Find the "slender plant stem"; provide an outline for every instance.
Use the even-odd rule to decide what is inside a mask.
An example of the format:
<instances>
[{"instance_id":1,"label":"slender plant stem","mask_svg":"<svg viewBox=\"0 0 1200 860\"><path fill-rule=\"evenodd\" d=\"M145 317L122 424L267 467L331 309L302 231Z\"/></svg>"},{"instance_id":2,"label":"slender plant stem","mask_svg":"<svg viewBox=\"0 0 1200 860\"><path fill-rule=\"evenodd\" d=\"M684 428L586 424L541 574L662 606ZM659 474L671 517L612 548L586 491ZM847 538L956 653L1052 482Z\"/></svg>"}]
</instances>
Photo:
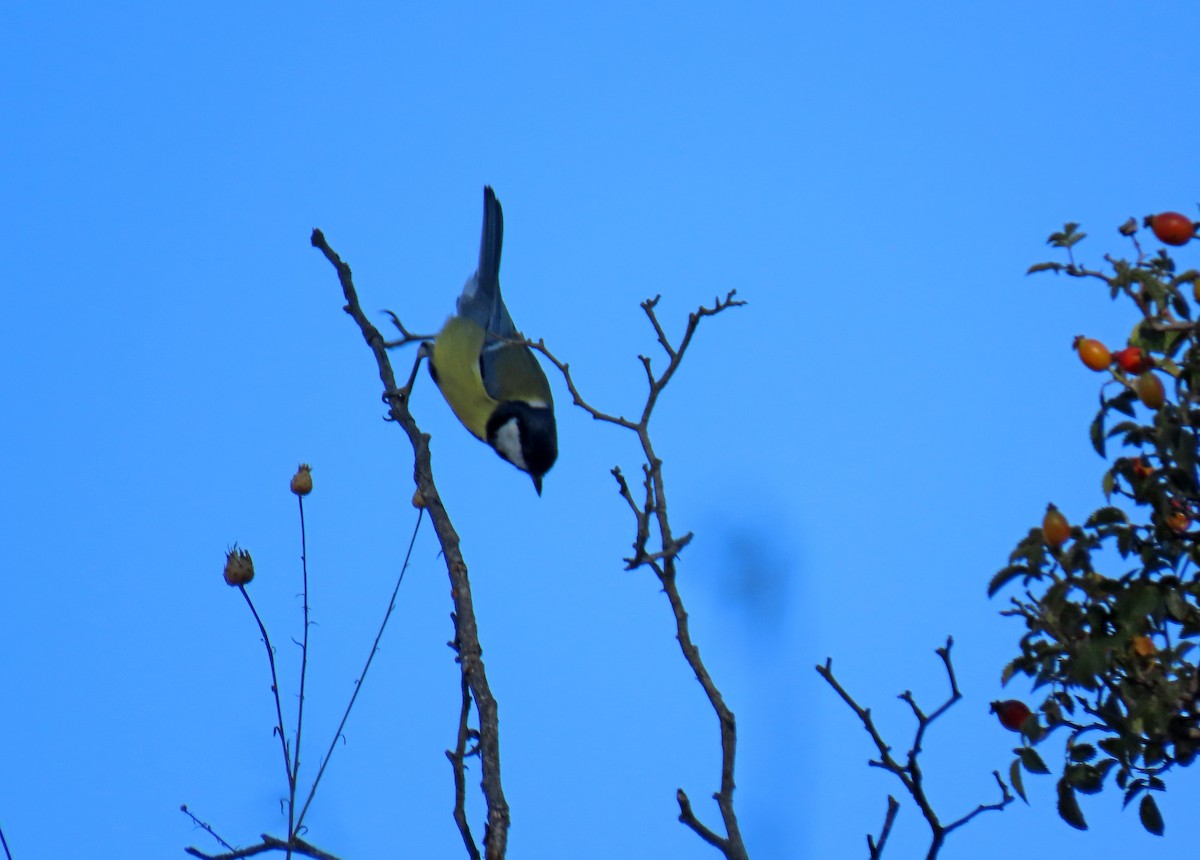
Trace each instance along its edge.
<instances>
[{"instance_id":1,"label":"slender plant stem","mask_svg":"<svg viewBox=\"0 0 1200 860\"><path fill-rule=\"evenodd\" d=\"M303 500L303 495L297 495L299 507L303 588L303 626L301 650L301 664L299 684L299 697L297 713L297 726L292 769L289 779L289 824L288 833L289 841L296 835L295 820L295 801L301 757L301 743L305 698L310 619L309 590L307 564L306 535ZM290 846L286 855L291 856Z\"/></svg>"},{"instance_id":2,"label":"slender plant stem","mask_svg":"<svg viewBox=\"0 0 1200 860\"><path fill-rule=\"evenodd\" d=\"M277 713L277 720L276 731L280 739L282 751L285 762L285 773L290 781L292 775L291 758L289 753L283 718L274 653L267 631L244 585L240 585L239 588L248 605L259 628L268 656L272 681L272 687Z\"/></svg>"},{"instance_id":3,"label":"slender plant stem","mask_svg":"<svg viewBox=\"0 0 1200 860\"><path fill-rule=\"evenodd\" d=\"M322 760L317 774L296 822L295 829L299 830L319 784L345 726L374 657L378 651L382 635L395 608L398 592L410 562L417 535L423 518L424 510L419 508L417 519L401 570L395 585L388 607L382 620L373 644L346 708L328 749Z\"/></svg>"},{"instance_id":4,"label":"slender plant stem","mask_svg":"<svg viewBox=\"0 0 1200 860\"><path fill-rule=\"evenodd\" d=\"M186 804L182 804L180 810L192 820L195 825L208 833L217 841L231 853L237 850L218 834L215 831L207 822L201 820L190 811Z\"/></svg>"},{"instance_id":5,"label":"slender plant stem","mask_svg":"<svg viewBox=\"0 0 1200 860\"><path fill-rule=\"evenodd\" d=\"M0 828L0 846L2 846L4 850L6 860L13 860L2 829Z\"/></svg>"}]
</instances>

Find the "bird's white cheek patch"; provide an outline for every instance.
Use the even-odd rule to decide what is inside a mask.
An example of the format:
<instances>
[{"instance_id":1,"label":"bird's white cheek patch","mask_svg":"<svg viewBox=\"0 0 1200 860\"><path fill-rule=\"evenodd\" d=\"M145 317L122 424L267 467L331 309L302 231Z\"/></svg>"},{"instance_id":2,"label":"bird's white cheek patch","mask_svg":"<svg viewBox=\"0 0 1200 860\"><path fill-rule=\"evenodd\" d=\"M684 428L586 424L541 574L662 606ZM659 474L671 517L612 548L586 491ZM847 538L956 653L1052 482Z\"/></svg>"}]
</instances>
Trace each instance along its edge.
<instances>
[{"instance_id":1,"label":"bird's white cheek patch","mask_svg":"<svg viewBox=\"0 0 1200 860\"><path fill-rule=\"evenodd\" d=\"M512 418L499 427L494 436L494 447L502 456L518 468L524 471L529 471L523 457L517 418Z\"/></svg>"}]
</instances>

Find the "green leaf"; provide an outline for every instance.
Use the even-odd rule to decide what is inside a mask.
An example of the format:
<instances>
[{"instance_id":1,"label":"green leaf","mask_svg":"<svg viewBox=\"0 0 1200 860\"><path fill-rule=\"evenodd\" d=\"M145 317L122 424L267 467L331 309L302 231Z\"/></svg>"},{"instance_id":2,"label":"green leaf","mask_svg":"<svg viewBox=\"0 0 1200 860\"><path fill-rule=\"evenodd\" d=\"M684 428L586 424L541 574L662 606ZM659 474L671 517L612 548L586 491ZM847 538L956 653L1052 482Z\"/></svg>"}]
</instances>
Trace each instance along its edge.
<instances>
[{"instance_id":1,"label":"green leaf","mask_svg":"<svg viewBox=\"0 0 1200 860\"><path fill-rule=\"evenodd\" d=\"M1140 319L1135 323L1129 338L1129 344L1135 346L1145 349L1152 352L1160 342L1160 337L1161 333L1157 331L1150 325L1146 325L1146 320Z\"/></svg>"},{"instance_id":2,"label":"green leaf","mask_svg":"<svg viewBox=\"0 0 1200 860\"><path fill-rule=\"evenodd\" d=\"M1017 661L1015 660L1005 666L1002 671L1001 682L1002 686L1006 685L1011 678L1018 670Z\"/></svg>"},{"instance_id":3,"label":"green leaf","mask_svg":"<svg viewBox=\"0 0 1200 860\"><path fill-rule=\"evenodd\" d=\"M1181 331L1168 331L1163 333L1163 344L1160 350L1168 355L1173 355L1183 343L1186 335Z\"/></svg>"},{"instance_id":4,"label":"green leaf","mask_svg":"<svg viewBox=\"0 0 1200 860\"><path fill-rule=\"evenodd\" d=\"M1109 647L1104 641L1088 641L1079 647L1076 658L1072 663L1070 673L1073 679L1082 686L1088 689L1096 689L1097 685L1096 678L1105 672L1108 667L1109 657Z\"/></svg>"},{"instance_id":5,"label":"green leaf","mask_svg":"<svg viewBox=\"0 0 1200 860\"><path fill-rule=\"evenodd\" d=\"M1009 772L1010 782L1014 790L1021 799L1028 805L1028 800L1024 789L1021 771L1021 763L1019 759L1014 759L1010 765Z\"/></svg>"},{"instance_id":6,"label":"green leaf","mask_svg":"<svg viewBox=\"0 0 1200 860\"><path fill-rule=\"evenodd\" d=\"M1085 238L1086 234L1075 232L1079 226L1079 223L1069 222L1064 225L1063 231L1052 233L1046 243L1056 247L1070 247Z\"/></svg>"},{"instance_id":7,"label":"green leaf","mask_svg":"<svg viewBox=\"0 0 1200 860\"><path fill-rule=\"evenodd\" d=\"M1022 764L1027 772L1034 774L1050 774L1049 770L1035 750L1028 747L1021 747L1015 750L1020 759Z\"/></svg>"},{"instance_id":8,"label":"green leaf","mask_svg":"<svg viewBox=\"0 0 1200 860\"><path fill-rule=\"evenodd\" d=\"M1126 619L1136 619L1150 614L1159 606L1159 595L1156 586L1151 583L1139 583L1133 585L1122 595L1118 599L1115 610L1116 614Z\"/></svg>"},{"instance_id":9,"label":"green leaf","mask_svg":"<svg viewBox=\"0 0 1200 860\"><path fill-rule=\"evenodd\" d=\"M1090 426L1090 437L1093 447L1101 457L1106 457L1104 419L1105 415L1104 411L1100 411Z\"/></svg>"},{"instance_id":10,"label":"green leaf","mask_svg":"<svg viewBox=\"0 0 1200 860\"><path fill-rule=\"evenodd\" d=\"M1063 718L1062 709L1056 697L1049 697L1043 704L1041 710L1045 717L1049 727L1052 728L1063 722Z\"/></svg>"},{"instance_id":11,"label":"green leaf","mask_svg":"<svg viewBox=\"0 0 1200 860\"><path fill-rule=\"evenodd\" d=\"M1117 524L1123 524L1129 522L1128 517L1124 511L1119 508L1111 506L1107 506L1096 510L1088 519L1085 524L1086 527L1090 527Z\"/></svg>"},{"instance_id":12,"label":"green leaf","mask_svg":"<svg viewBox=\"0 0 1200 860\"><path fill-rule=\"evenodd\" d=\"M989 584L987 593L989 597L993 596L1007 583L1018 576L1031 574L1030 569L1024 565L1009 565L995 574Z\"/></svg>"},{"instance_id":13,"label":"green leaf","mask_svg":"<svg viewBox=\"0 0 1200 860\"><path fill-rule=\"evenodd\" d=\"M1134 548L1134 533L1130 530L1122 530L1117 533L1117 549L1122 558L1127 558Z\"/></svg>"},{"instance_id":14,"label":"green leaf","mask_svg":"<svg viewBox=\"0 0 1200 860\"><path fill-rule=\"evenodd\" d=\"M1190 432L1180 432L1176 437L1175 453L1178 467L1190 474L1194 469L1197 459L1196 440Z\"/></svg>"},{"instance_id":15,"label":"green leaf","mask_svg":"<svg viewBox=\"0 0 1200 860\"><path fill-rule=\"evenodd\" d=\"M1063 820L1071 826L1080 830L1087 830L1088 826L1079 806L1073 788L1064 779L1059 781L1057 788L1058 796L1057 809Z\"/></svg>"},{"instance_id":16,"label":"green leaf","mask_svg":"<svg viewBox=\"0 0 1200 860\"><path fill-rule=\"evenodd\" d=\"M1070 757L1072 761L1081 762L1089 761L1096 756L1096 750L1094 746L1090 744L1081 744L1070 748Z\"/></svg>"},{"instance_id":17,"label":"green leaf","mask_svg":"<svg viewBox=\"0 0 1200 860\"><path fill-rule=\"evenodd\" d=\"M1167 611L1173 620L1181 622L1187 620L1190 614L1190 608L1183 596L1175 589L1166 590L1165 597L1165 606Z\"/></svg>"},{"instance_id":18,"label":"green leaf","mask_svg":"<svg viewBox=\"0 0 1200 860\"><path fill-rule=\"evenodd\" d=\"M1131 782L1126 790L1123 804L1123 808L1127 807L1131 801L1141 793L1145 791L1145 779L1136 779Z\"/></svg>"},{"instance_id":19,"label":"green leaf","mask_svg":"<svg viewBox=\"0 0 1200 860\"><path fill-rule=\"evenodd\" d=\"M1027 271L1027 275L1045 271L1051 271L1058 272L1066 268L1064 264L1053 262L1046 262L1032 265Z\"/></svg>"},{"instance_id":20,"label":"green leaf","mask_svg":"<svg viewBox=\"0 0 1200 860\"><path fill-rule=\"evenodd\" d=\"M1137 397L1135 392L1130 390L1126 389L1115 397L1107 401L1107 405L1112 408L1116 409L1130 417L1136 417L1134 406Z\"/></svg>"},{"instance_id":21,"label":"green leaf","mask_svg":"<svg viewBox=\"0 0 1200 860\"><path fill-rule=\"evenodd\" d=\"M1164 822L1162 816L1152 795L1146 794L1140 803L1139 812L1141 822L1147 831L1155 835L1163 836L1164 828Z\"/></svg>"},{"instance_id":22,"label":"green leaf","mask_svg":"<svg viewBox=\"0 0 1200 860\"><path fill-rule=\"evenodd\" d=\"M1099 793L1103 786L1103 774L1095 768L1086 764L1071 764L1066 770L1065 777L1072 787L1082 793L1091 795Z\"/></svg>"}]
</instances>

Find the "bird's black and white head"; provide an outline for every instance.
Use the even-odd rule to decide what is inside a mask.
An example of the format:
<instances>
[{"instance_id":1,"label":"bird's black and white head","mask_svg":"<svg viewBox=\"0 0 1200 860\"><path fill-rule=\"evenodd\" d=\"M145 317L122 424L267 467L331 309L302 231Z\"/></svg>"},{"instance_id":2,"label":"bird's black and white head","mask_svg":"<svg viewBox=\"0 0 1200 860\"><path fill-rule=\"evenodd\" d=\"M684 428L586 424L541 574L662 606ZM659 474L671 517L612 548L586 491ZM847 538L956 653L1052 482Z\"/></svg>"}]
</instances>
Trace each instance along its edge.
<instances>
[{"instance_id":1,"label":"bird's black and white head","mask_svg":"<svg viewBox=\"0 0 1200 860\"><path fill-rule=\"evenodd\" d=\"M487 441L496 452L519 469L531 475L536 491L540 496L542 489L542 479L556 461L558 451L556 425L552 407L547 405L527 403L523 401L510 400L502 402L494 411L487 422Z\"/></svg>"}]
</instances>

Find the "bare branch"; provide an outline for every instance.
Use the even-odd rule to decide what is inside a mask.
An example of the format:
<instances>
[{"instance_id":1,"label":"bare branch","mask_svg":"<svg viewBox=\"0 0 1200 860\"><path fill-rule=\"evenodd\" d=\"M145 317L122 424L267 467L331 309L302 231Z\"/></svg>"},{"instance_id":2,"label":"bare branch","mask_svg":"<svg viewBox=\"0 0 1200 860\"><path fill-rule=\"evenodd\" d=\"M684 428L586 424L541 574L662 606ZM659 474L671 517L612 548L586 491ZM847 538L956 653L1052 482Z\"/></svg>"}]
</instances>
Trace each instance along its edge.
<instances>
[{"instance_id":1,"label":"bare branch","mask_svg":"<svg viewBox=\"0 0 1200 860\"><path fill-rule=\"evenodd\" d=\"M470 687L479 717L482 787L487 807L484 847L487 860L501 860L506 853L510 814L501 783L497 703L490 689L483 661L467 568L460 549L460 539L443 504L433 478L428 435L421 432L408 408L406 393L398 390L384 338L362 311L349 267L331 248L320 230L313 230L311 242L335 268L346 301L345 310L355 322L375 359L391 419L403 427L414 450L414 478L437 535L449 577L456 621L455 641L459 644L460 671Z\"/></svg>"},{"instance_id":2,"label":"bare branch","mask_svg":"<svg viewBox=\"0 0 1200 860\"><path fill-rule=\"evenodd\" d=\"M205 831L230 852L236 851L236 849L218 834L215 831L209 824L201 820L190 811L185 803L180 807L180 811L187 815L193 822L198 827ZM11 855L9 855L7 860L12 860Z\"/></svg>"},{"instance_id":3,"label":"bare branch","mask_svg":"<svg viewBox=\"0 0 1200 860\"><path fill-rule=\"evenodd\" d=\"M651 299L645 300L640 305L646 314L655 330L658 340L666 352L669 358L673 360L676 356L676 351L672 346L659 321L656 314L655 309L661 298L661 294Z\"/></svg>"},{"instance_id":4,"label":"bare branch","mask_svg":"<svg viewBox=\"0 0 1200 860\"><path fill-rule=\"evenodd\" d=\"M469 857L473 860L480 860L480 855L471 833L465 810L465 760L467 753L467 743L471 735L468 723L472 700L469 686L463 677L461 684L461 704L455 750L451 751L447 750L446 754L452 765L455 791L455 802L453 816L462 838ZM450 644L457 651L456 644Z\"/></svg>"},{"instance_id":5,"label":"bare branch","mask_svg":"<svg viewBox=\"0 0 1200 860\"><path fill-rule=\"evenodd\" d=\"M871 835L867 836L870 860L877 860L881 858L895 820L900 805L893 795L888 795L888 807L878 842Z\"/></svg>"},{"instance_id":6,"label":"bare branch","mask_svg":"<svg viewBox=\"0 0 1200 860\"><path fill-rule=\"evenodd\" d=\"M968 814L948 825L941 823L926 794L923 774L919 762L919 755L923 748L923 739L928 726L962 698L957 682L951 659L952 638L948 637L945 646L936 650L945 665L951 690L949 698L927 716L917 703L911 692L906 691L899 697L909 705L917 721L913 742L906 755L906 763L902 764L892 755L891 750L874 723L869 709L861 707L833 675L831 659L814 668L854 712L870 736L879 753L879 759L869 761L870 765L887 771L895 775L915 802L930 828L931 841L927 859L932 860L939 853L947 835L982 812L1002 809L1014 800L998 773L993 772L1002 792L1002 800L993 804L981 805ZM889 813L878 846L869 835L868 843L873 860L881 855L892 820L895 816L894 799L889 796Z\"/></svg>"},{"instance_id":7,"label":"bare branch","mask_svg":"<svg viewBox=\"0 0 1200 860\"><path fill-rule=\"evenodd\" d=\"M701 823L696 817L691 806L690 801L683 789L677 789L677 799L680 809L678 820L686 825L699 835L703 840L716 847L724 853L728 852L728 842Z\"/></svg>"},{"instance_id":8,"label":"bare branch","mask_svg":"<svg viewBox=\"0 0 1200 860\"><path fill-rule=\"evenodd\" d=\"M271 851L281 851L321 860L339 860L336 856L317 848L299 837L294 837L289 840L282 840L263 833L260 843L243 849L237 849L223 854L209 854L192 847L185 848L185 853L203 860L238 860Z\"/></svg>"},{"instance_id":9,"label":"bare branch","mask_svg":"<svg viewBox=\"0 0 1200 860\"><path fill-rule=\"evenodd\" d=\"M968 814L946 826L945 830L947 834L968 822L983 812L1001 810L1015 799L1009 790L1008 786L1001 777L998 771L993 771L993 775L1001 791L1001 800L992 804L982 804Z\"/></svg>"},{"instance_id":10,"label":"bare branch","mask_svg":"<svg viewBox=\"0 0 1200 860\"><path fill-rule=\"evenodd\" d=\"M283 850L320 860L339 860L336 856L323 851L297 837L285 841L263 834L262 838L265 844L276 850Z\"/></svg>"},{"instance_id":11,"label":"bare branch","mask_svg":"<svg viewBox=\"0 0 1200 860\"><path fill-rule=\"evenodd\" d=\"M400 339L393 341L385 341L384 346L388 349L400 348L414 342L425 343L434 340L436 335L415 334L408 331L395 313L389 310L382 311L389 316L394 326L398 329L401 334Z\"/></svg>"},{"instance_id":12,"label":"bare branch","mask_svg":"<svg viewBox=\"0 0 1200 860\"><path fill-rule=\"evenodd\" d=\"M638 357L643 366L650 390L653 391L656 382L651 365L651 360L648 356L640 355Z\"/></svg>"},{"instance_id":13,"label":"bare branch","mask_svg":"<svg viewBox=\"0 0 1200 860\"><path fill-rule=\"evenodd\" d=\"M624 559L626 563L626 570L632 570L652 562L674 558L690 543L694 536L693 532L688 532L679 539L674 541L668 546L661 550L651 553L645 552L644 547L635 557Z\"/></svg>"},{"instance_id":14,"label":"bare branch","mask_svg":"<svg viewBox=\"0 0 1200 860\"><path fill-rule=\"evenodd\" d=\"M633 500L631 492L620 468L615 466L611 471L617 481L621 497L626 500L635 516L640 516L642 512L637 503Z\"/></svg>"},{"instance_id":15,"label":"bare branch","mask_svg":"<svg viewBox=\"0 0 1200 860\"><path fill-rule=\"evenodd\" d=\"M568 366L553 355L542 340L524 343L544 356L562 373L575 404L596 419L633 431L637 436L643 452L644 502L639 506L620 468L613 469L620 494L635 516L634 556L625 560L628 570L646 565L657 576L668 599L675 622L677 639L685 659L704 691L720 724L721 760L720 790L715 795L727 836L721 837L697 819L682 788L676 793L681 809L680 819L702 838L720 849L728 860L747 860L748 856L741 835L733 803L736 742L736 720L708 672L691 637L687 615L676 582L676 563L679 553L693 538L690 532L678 539L674 538L668 512L662 461L655 453L648 429L649 420L659 396L676 371L701 319L744 303L734 300L735 291L731 291L724 301L717 299L711 308L701 307L690 315L684 335L678 347L672 345L655 313L659 297L644 301L641 306L654 328L658 341L668 355L669 363L661 376L655 377L649 357L639 356L650 388L638 422L615 416L591 405L582 397L569 373ZM657 525L660 546L655 552L647 548L651 538L651 523Z\"/></svg>"},{"instance_id":16,"label":"bare branch","mask_svg":"<svg viewBox=\"0 0 1200 860\"><path fill-rule=\"evenodd\" d=\"M650 394L644 409L640 425L644 428L660 394L677 370L701 320L705 317L716 315L732 307L745 306L745 301L735 300L736 290L731 290L723 301L716 297L711 308L702 306L689 315L687 327L677 349L671 349L668 343L663 343L671 359L667 368L657 380L652 382ZM641 304L658 333L662 331L655 312L655 307L658 301L657 297Z\"/></svg>"},{"instance_id":17,"label":"bare branch","mask_svg":"<svg viewBox=\"0 0 1200 860\"><path fill-rule=\"evenodd\" d=\"M832 671L832 659L827 657L826 665L817 665L816 670L854 712L875 744L879 752L879 760L871 764L880 767L896 774L910 791L907 781L908 776L904 768L892 758L890 746L886 743L873 722L870 710L860 706L838 681Z\"/></svg>"},{"instance_id":18,"label":"bare branch","mask_svg":"<svg viewBox=\"0 0 1200 860\"><path fill-rule=\"evenodd\" d=\"M584 400L578 390L570 373L569 365L559 360L546 346L544 340L540 339L536 342L525 340L510 341L513 343L522 344L540 353L548 359L561 373L576 406L582 409L591 415L593 419L635 430L637 425L624 418L604 413L593 407Z\"/></svg>"}]
</instances>

